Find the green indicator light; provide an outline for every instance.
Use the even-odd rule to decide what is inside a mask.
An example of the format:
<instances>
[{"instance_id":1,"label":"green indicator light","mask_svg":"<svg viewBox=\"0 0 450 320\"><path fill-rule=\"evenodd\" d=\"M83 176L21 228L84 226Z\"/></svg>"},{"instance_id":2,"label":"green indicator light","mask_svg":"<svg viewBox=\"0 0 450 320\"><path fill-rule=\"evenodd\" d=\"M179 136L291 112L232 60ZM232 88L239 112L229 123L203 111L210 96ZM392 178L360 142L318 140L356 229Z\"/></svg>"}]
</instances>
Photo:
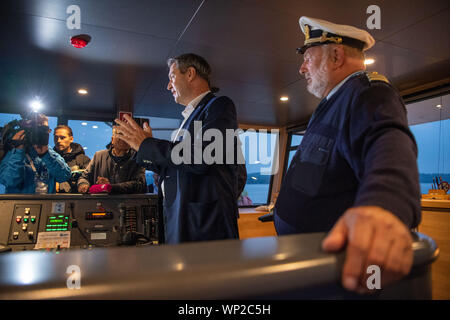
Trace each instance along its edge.
<instances>
[{"instance_id":1,"label":"green indicator light","mask_svg":"<svg viewBox=\"0 0 450 320\"><path fill-rule=\"evenodd\" d=\"M65 219L68 219L68 217L65 217Z\"/></svg>"}]
</instances>

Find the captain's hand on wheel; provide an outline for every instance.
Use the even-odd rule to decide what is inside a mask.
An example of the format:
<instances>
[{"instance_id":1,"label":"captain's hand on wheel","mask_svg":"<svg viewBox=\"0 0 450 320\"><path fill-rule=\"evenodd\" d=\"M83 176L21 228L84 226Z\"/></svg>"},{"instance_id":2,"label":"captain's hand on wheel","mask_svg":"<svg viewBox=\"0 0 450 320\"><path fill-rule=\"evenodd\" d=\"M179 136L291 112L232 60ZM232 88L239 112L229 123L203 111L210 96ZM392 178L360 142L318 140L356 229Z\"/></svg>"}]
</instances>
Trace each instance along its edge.
<instances>
[{"instance_id":1,"label":"captain's hand on wheel","mask_svg":"<svg viewBox=\"0 0 450 320\"><path fill-rule=\"evenodd\" d=\"M367 287L367 279L373 273L367 271L368 266L373 265L379 266L381 271L381 288L396 281L409 274L413 263L412 238L410 231L400 219L390 212L379 207L371 206L362 206L348 209L336 223L322 243L322 248L328 252L334 252L342 250L346 246L346 257L342 274L342 284L346 289L363 293L373 292Z\"/></svg>"}]
</instances>

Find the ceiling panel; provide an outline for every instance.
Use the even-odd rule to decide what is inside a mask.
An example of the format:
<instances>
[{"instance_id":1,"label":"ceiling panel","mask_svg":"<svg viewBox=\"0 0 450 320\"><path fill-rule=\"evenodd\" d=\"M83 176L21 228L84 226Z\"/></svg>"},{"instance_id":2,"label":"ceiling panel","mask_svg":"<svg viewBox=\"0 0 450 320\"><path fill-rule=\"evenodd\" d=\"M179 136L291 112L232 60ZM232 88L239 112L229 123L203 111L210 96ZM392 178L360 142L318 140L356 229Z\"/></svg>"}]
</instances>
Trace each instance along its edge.
<instances>
[{"instance_id":1,"label":"ceiling panel","mask_svg":"<svg viewBox=\"0 0 450 320\"><path fill-rule=\"evenodd\" d=\"M188 52L192 52L197 53L205 57L211 66L213 79L222 80L235 80L240 82L264 85L274 85L282 87L300 78L298 71L302 57L294 52L296 48L292 47L288 50L293 51L295 60L289 61L268 57L261 55L258 51L252 52L247 52L235 47L226 47L222 48L214 45L199 45L183 41L178 44L175 54L180 54Z\"/></svg>"},{"instance_id":2,"label":"ceiling panel","mask_svg":"<svg viewBox=\"0 0 450 320\"><path fill-rule=\"evenodd\" d=\"M449 8L430 18L421 21L407 29L399 32L392 36L383 40L400 47L409 49L412 51L418 52L428 56L437 58L441 60L448 58L450 55L450 6ZM436 36L431 36L432 34Z\"/></svg>"},{"instance_id":3,"label":"ceiling panel","mask_svg":"<svg viewBox=\"0 0 450 320\"><path fill-rule=\"evenodd\" d=\"M295 19L285 19L284 15L257 5L248 5L237 0L219 1L221 0L210 0L205 3L195 19L183 37L183 41L189 42L198 45L208 46L223 49L239 50L240 54L252 55L274 58L278 60L296 61L297 57L295 49L298 45L299 28L298 23Z\"/></svg>"},{"instance_id":4,"label":"ceiling panel","mask_svg":"<svg viewBox=\"0 0 450 320\"><path fill-rule=\"evenodd\" d=\"M432 122L441 120L450 119L450 95L444 95L444 96L413 103L407 105L408 117L408 124L413 125L428 122ZM438 105L444 106L441 108L437 108Z\"/></svg>"},{"instance_id":5,"label":"ceiling panel","mask_svg":"<svg viewBox=\"0 0 450 320\"><path fill-rule=\"evenodd\" d=\"M376 40L381 40L401 30L410 26L427 17L437 14L450 6L449 0L397 0L393 1L379 0L317 0L313 1L303 0L283 0L279 1L267 0L242 0L242 3L252 6L264 7L272 11L282 13L286 19L293 19L297 21L302 16L306 16L328 20L340 24L349 24L366 30L366 23L370 14L365 13L370 5L376 5L380 8L381 16L381 29L369 30ZM301 36L302 42L304 39L303 34Z\"/></svg>"},{"instance_id":6,"label":"ceiling panel","mask_svg":"<svg viewBox=\"0 0 450 320\"><path fill-rule=\"evenodd\" d=\"M440 61L440 59L435 57L427 56L419 52L406 49L383 42L377 42L374 47L367 51L366 52L366 57L375 59L375 63L367 66L367 71L375 71L386 76L393 84L398 84L397 78L415 69L419 66L428 67Z\"/></svg>"},{"instance_id":7,"label":"ceiling panel","mask_svg":"<svg viewBox=\"0 0 450 320\"><path fill-rule=\"evenodd\" d=\"M66 13L67 8L72 5L76 5L80 7L81 15L82 28L89 26L96 26L111 30L118 30L152 36L158 38L177 39L180 34L202 1L200 0L185 0L181 1L173 0L131 0L123 1L101 0L38 0L34 1L26 0L9 1L11 11L17 14L23 14L60 20L65 24L67 19L71 14Z\"/></svg>"}]
</instances>

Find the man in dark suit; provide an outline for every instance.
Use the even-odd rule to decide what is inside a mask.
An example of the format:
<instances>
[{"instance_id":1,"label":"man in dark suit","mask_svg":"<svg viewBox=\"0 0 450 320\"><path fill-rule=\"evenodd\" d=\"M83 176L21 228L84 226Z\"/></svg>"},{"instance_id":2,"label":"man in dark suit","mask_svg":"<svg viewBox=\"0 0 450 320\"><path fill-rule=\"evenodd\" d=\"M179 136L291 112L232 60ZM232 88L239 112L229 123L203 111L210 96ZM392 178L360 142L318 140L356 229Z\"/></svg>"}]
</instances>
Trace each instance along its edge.
<instances>
[{"instance_id":1,"label":"man in dark suit","mask_svg":"<svg viewBox=\"0 0 450 320\"><path fill-rule=\"evenodd\" d=\"M225 96L217 97L211 92L210 81L211 68L203 57L193 54L186 54L168 60L169 78L167 89L171 91L176 102L186 107L182 113L184 119L179 129L170 141L153 138L150 127L145 123L143 129L129 117L125 116L126 122L118 120L120 137L137 151L136 161L159 175L160 194L163 198L163 210L165 242L171 244L183 242L239 238L237 221L238 215L237 200L245 184L246 172L243 160L238 154L240 154L238 138L234 137L231 145L225 143L226 129L238 129L235 107L231 99ZM213 163L203 156L216 140L204 142L203 135L207 131L221 133L223 146L215 150ZM201 129L201 133L193 129Z\"/></svg>"}]
</instances>

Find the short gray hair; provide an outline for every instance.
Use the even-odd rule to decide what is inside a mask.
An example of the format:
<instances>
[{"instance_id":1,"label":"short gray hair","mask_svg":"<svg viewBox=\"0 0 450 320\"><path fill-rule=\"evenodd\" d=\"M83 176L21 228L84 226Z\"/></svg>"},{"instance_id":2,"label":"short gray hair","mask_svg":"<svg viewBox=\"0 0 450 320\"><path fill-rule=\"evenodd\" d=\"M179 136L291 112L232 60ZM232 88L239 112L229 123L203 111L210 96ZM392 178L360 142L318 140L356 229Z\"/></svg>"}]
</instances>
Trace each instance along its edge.
<instances>
[{"instance_id":1,"label":"short gray hair","mask_svg":"<svg viewBox=\"0 0 450 320\"><path fill-rule=\"evenodd\" d=\"M206 60L202 57L198 55L191 53L183 54L177 57L168 59L167 62L168 67L170 68L172 64L175 64L182 74L186 72L189 67L193 67L196 71L198 75L202 78L207 81L209 87L210 83L211 70L210 66Z\"/></svg>"},{"instance_id":2,"label":"short gray hair","mask_svg":"<svg viewBox=\"0 0 450 320\"><path fill-rule=\"evenodd\" d=\"M346 56L354 58L360 60L364 60L365 56L364 51L361 50L357 48L341 44L335 44L331 43L333 44L326 44L322 46L324 49L323 51L324 57L330 58L330 53L333 47L342 46L343 49Z\"/></svg>"}]
</instances>

